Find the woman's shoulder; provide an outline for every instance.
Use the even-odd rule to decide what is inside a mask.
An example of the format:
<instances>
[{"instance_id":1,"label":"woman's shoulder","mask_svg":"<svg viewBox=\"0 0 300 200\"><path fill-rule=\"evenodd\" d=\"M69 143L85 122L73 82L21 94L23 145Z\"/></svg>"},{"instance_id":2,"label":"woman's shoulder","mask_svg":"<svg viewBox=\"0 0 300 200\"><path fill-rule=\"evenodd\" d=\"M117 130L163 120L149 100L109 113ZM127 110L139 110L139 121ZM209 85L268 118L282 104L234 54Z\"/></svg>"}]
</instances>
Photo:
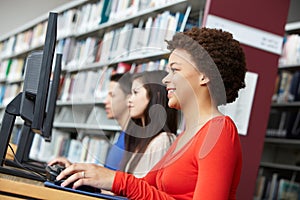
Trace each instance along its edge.
<instances>
[{"instance_id":1,"label":"woman's shoulder","mask_svg":"<svg viewBox=\"0 0 300 200\"><path fill-rule=\"evenodd\" d=\"M162 147L169 146L173 143L176 138L176 135L172 133L166 132L162 132L160 133L154 138L152 140L149 144L149 146L152 146L158 148Z\"/></svg>"},{"instance_id":2,"label":"woman's shoulder","mask_svg":"<svg viewBox=\"0 0 300 200\"><path fill-rule=\"evenodd\" d=\"M205 125L203 129L203 130L205 133L204 135L198 134L198 137L203 137L201 136L207 135L209 135L205 137L213 137L218 138L222 135L223 136L234 135L238 134L237 128L233 120L228 116L217 116L212 119L207 123ZM202 132L200 128L199 132Z\"/></svg>"},{"instance_id":3,"label":"woman's shoulder","mask_svg":"<svg viewBox=\"0 0 300 200\"><path fill-rule=\"evenodd\" d=\"M214 149L237 149L234 147L236 147L240 148L240 144L238 132L235 124L233 120L228 116L219 116L212 119L208 125L207 123L205 130L205 134L201 135L198 134L198 140L196 140L197 145L195 146L199 147L200 153L200 158L204 158L207 155Z\"/></svg>"},{"instance_id":4,"label":"woman's shoulder","mask_svg":"<svg viewBox=\"0 0 300 200\"><path fill-rule=\"evenodd\" d=\"M236 127L235 123L229 116L225 115L221 116L219 116L215 117L209 121L208 125L212 126L213 127L219 127L223 129L224 128L231 128L236 129Z\"/></svg>"},{"instance_id":5,"label":"woman's shoulder","mask_svg":"<svg viewBox=\"0 0 300 200\"><path fill-rule=\"evenodd\" d=\"M176 139L176 135L174 133L166 132L162 132L160 133L153 139L156 140L154 139L159 140L165 140L169 139L174 140Z\"/></svg>"}]
</instances>

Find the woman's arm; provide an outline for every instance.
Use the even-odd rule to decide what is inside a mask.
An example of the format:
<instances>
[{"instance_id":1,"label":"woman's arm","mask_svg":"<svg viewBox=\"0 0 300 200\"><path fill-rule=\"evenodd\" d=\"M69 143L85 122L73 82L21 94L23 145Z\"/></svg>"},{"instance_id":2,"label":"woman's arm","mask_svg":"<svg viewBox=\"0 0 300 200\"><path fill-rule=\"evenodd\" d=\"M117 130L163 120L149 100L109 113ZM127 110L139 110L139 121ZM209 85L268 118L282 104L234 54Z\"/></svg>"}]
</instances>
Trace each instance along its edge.
<instances>
[{"instance_id":1,"label":"woman's arm","mask_svg":"<svg viewBox=\"0 0 300 200\"><path fill-rule=\"evenodd\" d=\"M241 170L242 162L241 149L240 145L239 138L234 125L225 126L225 127L217 139L217 142L211 144L214 146L206 145L207 146L208 151L202 148L200 150L195 156L195 159L197 159L198 167L198 176L193 199L203 199L207 200L224 199L235 199L235 195L237 187L239 182ZM217 133L210 132L205 139L207 141ZM203 148L205 145L202 145Z\"/></svg>"},{"instance_id":2,"label":"woman's arm","mask_svg":"<svg viewBox=\"0 0 300 200\"><path fill-rule=\"evenodd\" d=\"M175 200L167 194L163 192L158 190L153 186L143 179L136 178L132 175L123 172L115 171L99 166L95 164L79 163L75 163L68 167L57 177L57 181L68 177L62 184L62 186L66 186L72 183L74 189L82 185L86 185L107 190L111 190L114 194L125 196L133 200L137 199L160 200L160 199L164 200L171 199L169 200Z\"/></svg>"},{"instance_id":3,"label":"woman's arm","mask_svg":"<svg viewBox=\"0 0 300 200\"><path fill-rule=\"evenodd\" d=\"M122 196L125 196L132 200L146 199L149 200L174 200L174 198L162 191L151 185L144 179L140 179L133 176L133 175L118 171L119 172L116 172L114 181L112 189L113 192Z\"/></svg>"}]
</instances>

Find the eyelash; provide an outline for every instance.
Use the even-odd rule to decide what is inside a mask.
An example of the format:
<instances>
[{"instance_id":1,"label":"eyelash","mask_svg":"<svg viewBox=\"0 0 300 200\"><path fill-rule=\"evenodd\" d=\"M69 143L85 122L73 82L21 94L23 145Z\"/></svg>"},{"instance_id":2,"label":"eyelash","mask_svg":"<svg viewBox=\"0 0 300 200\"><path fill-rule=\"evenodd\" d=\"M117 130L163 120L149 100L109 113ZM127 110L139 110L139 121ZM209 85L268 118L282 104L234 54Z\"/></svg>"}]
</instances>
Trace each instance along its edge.
<instances>
[{"instance_id":1,"label":"eyelash","mask_svg":"<svg viewBox=\"0 0 300 200\"><path fill-rule=\"evenodd\" d=\"M176 71L178 70L176 68L172 68L171 66L170 70L174 73Z\"/></svg>"}]
</instances>

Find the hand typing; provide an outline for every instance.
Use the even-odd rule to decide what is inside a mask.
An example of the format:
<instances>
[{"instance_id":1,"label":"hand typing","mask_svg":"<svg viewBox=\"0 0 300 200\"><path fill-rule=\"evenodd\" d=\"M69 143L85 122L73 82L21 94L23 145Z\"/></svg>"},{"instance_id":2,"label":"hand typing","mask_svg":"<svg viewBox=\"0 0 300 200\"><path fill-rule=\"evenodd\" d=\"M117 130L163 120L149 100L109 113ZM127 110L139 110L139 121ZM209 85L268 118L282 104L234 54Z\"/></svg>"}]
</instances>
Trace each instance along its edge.
<instances>
[{"instance_id":1,"label":"hand typing","mask_svg":"<svg viewBox=\"0 0 300 200\"><path fill-rule=\"evenodd\" d=\"M66 178L64 182L63 181L62 186L66 186L72 183L73 183L73 188L75 189L80 186L83 185L88 185L97 188L99 188L107 190L111 190L112 188L113 183L115 175L115 171L110 170L101 166L95 164L81 163L75 163L71 165L70 165L57 176L57 180L60 180Z\"/></svg>"}]
</instances>

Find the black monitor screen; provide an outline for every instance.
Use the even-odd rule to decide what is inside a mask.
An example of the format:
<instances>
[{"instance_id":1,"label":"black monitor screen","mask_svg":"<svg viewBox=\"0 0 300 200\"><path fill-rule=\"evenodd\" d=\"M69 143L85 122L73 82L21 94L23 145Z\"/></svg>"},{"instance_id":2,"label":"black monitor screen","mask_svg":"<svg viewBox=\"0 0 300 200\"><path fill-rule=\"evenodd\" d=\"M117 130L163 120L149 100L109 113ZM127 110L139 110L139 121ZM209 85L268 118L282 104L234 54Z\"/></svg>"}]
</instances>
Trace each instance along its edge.
<instances>
[{"instance_id":1,"label":"black monitor screen","mask_svg":"<svg viewBox=\"0 0 300 200\"><path fill-rule=\"evenodd\" d=\"M56 62L53 79L51 82L50 79L51 74L55 48L57 31L57 13L50 13L48 21L47 29L44 47L43 51L34 52L28 56L25 67L25 74L24 85L21 103L20 108L20 114L22 118L30 124L31 130L35 133L39 133L47 140L51 140L51 132L56 101L58 84L59 84L60 69L61 68L57 66L60 65L61 59L61 55L57 55Z\"/></svg>"},{"instance_id":2,"label":"black monitor screen","mask_svg":"<svg viewBox=\"0 0 300 200\"><path fill-rule=\"evenodd\" d=\"M44 46L42 51L37 51L30 53L26 60L24 83L23 91L16 96L6 107L4 116L2 120L0 135L0 141L3 143L0 146L0 152L1 166L3 165L12 130L14 126L16 116L21 116L24 122L22 126L15 159L19 163L26 163L29 159L29 154L33 138L35 133L39 134L47 141L51 141L51 135L56 103L59 82L60 82L61 65L62 55L60 54L56 54L55 59L56 60L54 70L52 75L52 66L54 58L57 30L57 13L50 13L49 15L45 40Z\"/></svg>"}]
</instances>

